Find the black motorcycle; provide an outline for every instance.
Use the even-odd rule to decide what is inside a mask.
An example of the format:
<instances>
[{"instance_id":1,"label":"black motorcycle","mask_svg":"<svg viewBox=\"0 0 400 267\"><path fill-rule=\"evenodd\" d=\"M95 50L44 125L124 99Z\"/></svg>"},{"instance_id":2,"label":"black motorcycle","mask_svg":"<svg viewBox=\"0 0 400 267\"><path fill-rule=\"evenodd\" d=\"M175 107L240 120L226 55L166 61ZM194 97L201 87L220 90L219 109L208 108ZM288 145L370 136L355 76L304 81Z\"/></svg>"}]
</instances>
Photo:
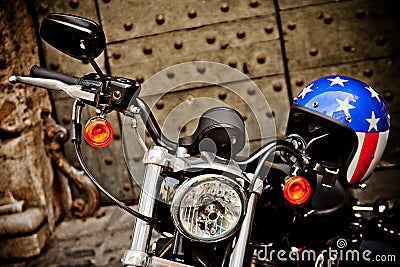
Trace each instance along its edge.
<instances>
[{"instance_id":1,"label":"black motorcycle","mask_svg":"<svg viewBox=\"0 0 400 267\"><path fill-rule=\"evenodd\" d=\"M104 75L94 60L105 49L105 36L100 26L85 18L63 14L49 14L42 22L40 33L44 40L62 52L76 59L90 61L96 72L79 78L52 71L36 66L31 69L30 77L12 76L8 79L12 83L24 83L52 90L61 90L76 100L73 107L71 137L77 156L84 171L97 187L120 207L137 218L131 245L123 255L122 262L124 266L299 266L305 265L334 266L343 260L342 249L361 251L363 236L367 221L357 216L356 200L352 196L352 188L340 181L341 168L349 157L355 153L351 148L354 137L348 139L348 133L338 126L304 111L301 107L292 107L285 140L269 140L255 152L247 157L236 156L245 146L245 127L242 116L231 107L214 107L203 113L193 134L173 141L164 136L149 106L139 97L142 87L137 81L120 77L109 77ZM137 117L142 120L149 134L156 145L148 150L139 133L135 139L146 152L143 159L145 170L138 211L132 209L111 195L96 179L87 166L81 151L82 135L89 144L95 147L104 147L111 141L113 133L111 125L104 117L112 111L121 112L130 124L129 131L137 134ZM82 127L81 120L82 109L86 105L95 107L97 114ZM377 208L382 212L387 210L388 205L384 203ZM159 236L155 241L152 230L157 230ZM321 153L322 148L330 153Z\"/></svg>"}]
</instances>

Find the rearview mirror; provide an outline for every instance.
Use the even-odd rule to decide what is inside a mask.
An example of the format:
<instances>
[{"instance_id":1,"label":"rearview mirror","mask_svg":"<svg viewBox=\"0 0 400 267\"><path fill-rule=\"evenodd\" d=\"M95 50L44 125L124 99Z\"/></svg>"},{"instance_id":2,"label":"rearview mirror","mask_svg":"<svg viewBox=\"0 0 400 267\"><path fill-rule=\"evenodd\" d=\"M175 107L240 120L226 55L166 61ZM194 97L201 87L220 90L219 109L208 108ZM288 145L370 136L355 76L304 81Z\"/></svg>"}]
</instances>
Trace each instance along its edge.
<instances>
[{"instance_id":1,"label":"rearview mirror","mask_svg":"<svg viewBox=\"0 0 400 267\"><path fill-rule=\"evenodd\" d=\"M76 59L83 60L93 59L99 56L103 51L105 47L105 36L101 27L95 22L88 19L68 14L53 13L48 15L43 21L41 25L40 32L41 37L49 44L64 53Z\"/></svg>"}]
</instances>

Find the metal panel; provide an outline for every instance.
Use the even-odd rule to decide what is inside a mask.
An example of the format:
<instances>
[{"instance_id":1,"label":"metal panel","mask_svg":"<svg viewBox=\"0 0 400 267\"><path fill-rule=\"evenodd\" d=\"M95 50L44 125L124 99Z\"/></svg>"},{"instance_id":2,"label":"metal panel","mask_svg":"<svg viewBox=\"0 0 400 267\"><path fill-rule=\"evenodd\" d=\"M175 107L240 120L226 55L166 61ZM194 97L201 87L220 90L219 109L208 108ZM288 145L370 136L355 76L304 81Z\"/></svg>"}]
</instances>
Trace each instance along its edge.
<instances>
[{"instance_id":1,"label":"metal panel","mask_svg":"<svg viewBox=\"0 0 400 267\"><path fill-rule=\"evenodd\" d=\"M165 33L148 37L128 40L122 43L109 44L108 49L110 57L111 72L115 75L134 77L140 76L147 78L161 70L175 64L194 60L213 61L231 65L242 71L251 77L257 77L279 73L283 73L283 69L281 53L277 29L270 33L265 31L266 24L276 29L276 24L273 17L266 17L262 16L249 19L206 26L192 30L183 30ZM182 48L176 48L177 41L182 43Z\"/></svg>"},{"instance_id":2,"label":"metal panel","mask_svg":"<svg viewBox=\"0 0 400 267\"><path fill-rule=\"evenodd\" d=\"M152 1L122 0L112 0L110 1L99 1L100 13L107 37L107 42L112 42L130 39L132 38L185 29L189 29L199 27L206 25L247 18L274 13L275 12L273 0L257 1L242 1L238 0L218 1L195 0L177 1L154 0ZM158 21L156 21L156 17L161 15Z\"/></svg>"},{"instance_id":3,"label":"metal panel","mask_svg":"<svg viewBox=\"0 0 400 267\"><path fill-rule=\"evenodd\" d=\"M400 41L398 37L400 33L398 14L400 10L400 2L392 0L374 1L355 0L353 1L339 2L308 6L296 9L284 10L281 14L288 61L290 71L313 67L330 65L358 60L371 59L393 55L400 52ZM360 7L364 11L364 15L359 15Z\"/></svg>"}]
</instances>

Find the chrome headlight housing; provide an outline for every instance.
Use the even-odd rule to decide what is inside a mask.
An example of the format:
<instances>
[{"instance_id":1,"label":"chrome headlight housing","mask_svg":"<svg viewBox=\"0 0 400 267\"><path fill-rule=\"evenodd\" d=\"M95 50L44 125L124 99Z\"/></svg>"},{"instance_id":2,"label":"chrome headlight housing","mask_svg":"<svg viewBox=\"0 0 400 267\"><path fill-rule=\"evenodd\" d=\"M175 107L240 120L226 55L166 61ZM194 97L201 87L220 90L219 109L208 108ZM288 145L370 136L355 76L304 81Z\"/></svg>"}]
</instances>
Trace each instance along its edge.
<instances>
[{"instance_id":1,"label":"chrome headlight housing","mask_svg":"<svg viewBox=\"0 0 400 267\"><path fill-rule=\"evenodd\" d=\"M171 212L174 223L179 232L191 240L205 242L216 242L231 236L238 228L244 216L246 208L246 196L242 187L233 179L222 175L210 174L202 175L186 180L177 190L173 199L171 207Z\"/></svg>"}]
</instances>

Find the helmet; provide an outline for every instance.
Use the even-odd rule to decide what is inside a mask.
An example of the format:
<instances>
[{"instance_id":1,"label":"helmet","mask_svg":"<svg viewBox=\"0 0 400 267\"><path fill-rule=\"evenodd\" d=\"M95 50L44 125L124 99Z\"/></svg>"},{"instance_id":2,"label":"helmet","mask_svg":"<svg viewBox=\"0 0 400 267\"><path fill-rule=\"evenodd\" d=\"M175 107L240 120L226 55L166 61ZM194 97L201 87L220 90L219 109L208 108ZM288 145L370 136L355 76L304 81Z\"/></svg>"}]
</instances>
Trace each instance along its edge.
<instances>
[{"instance_id":1,"label":"helmet","mask_svg":"<svg viewBox=\"0 0 400 267\"><path fill-rule=\"evenodd\" d=\"M337 167L339 171L339 179L350 185L359 184L369 177L380 159L386 146L390 127L390 119L387 108L379 94L370 86L358 80L346 76L336 75L322 77L308 84L299 94L291 107L287 130L287 135L296 135L302 139L305 145L305 152L313 159L328 165Z\"/></svg>"}]
</instances>

